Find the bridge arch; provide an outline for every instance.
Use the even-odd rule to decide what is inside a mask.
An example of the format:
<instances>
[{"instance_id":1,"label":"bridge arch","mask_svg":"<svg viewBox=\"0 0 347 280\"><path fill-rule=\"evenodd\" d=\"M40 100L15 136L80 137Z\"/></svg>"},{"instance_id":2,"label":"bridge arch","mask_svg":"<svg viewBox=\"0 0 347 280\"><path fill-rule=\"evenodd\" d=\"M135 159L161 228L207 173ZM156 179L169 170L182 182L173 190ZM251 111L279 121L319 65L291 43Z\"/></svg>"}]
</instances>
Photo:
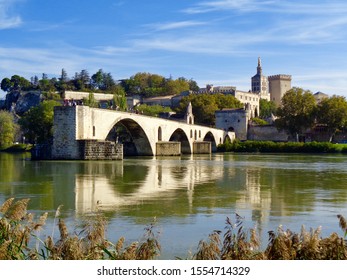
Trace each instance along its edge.
<instances>
[{"instance_id":1,"label":"bridge arch","mask_svg":"<svg viewBox=\"0 0 347 280\"><path fill-rule=\"evenodd\" d=\"M208 132L205 136L203 140L203 141L207 141L211 142L211 148L212 152L216 152L217 150L217 145L214 135L210 132Z\"/></svg>"},{"instance_id":2,"label":"bridge arch","mask_svg":"<svg viewBox=\"0 0 347 280\"><path fill-rule=\"evenodd\" d=\"M141 125L132 119L128 118L124 118L114 123L106 138L106 140L118 142L123 144L124 149L124 155L129 156L152 156L154 155L149 139Z\"/></svg>"},{"instance_id":3,"label":"bridge arch","mask_svg":"<svg viewBox=\"0 0 347 280\"><path fill-rule=\"evenodd\" d=\"M191 154L192 152L191 146L189 142L189 140L186 134L182 129L179 128L174 131L169 140L170 141L182 142L181 143L181 153L186 154Z\"/></svg>"}]
</instances>

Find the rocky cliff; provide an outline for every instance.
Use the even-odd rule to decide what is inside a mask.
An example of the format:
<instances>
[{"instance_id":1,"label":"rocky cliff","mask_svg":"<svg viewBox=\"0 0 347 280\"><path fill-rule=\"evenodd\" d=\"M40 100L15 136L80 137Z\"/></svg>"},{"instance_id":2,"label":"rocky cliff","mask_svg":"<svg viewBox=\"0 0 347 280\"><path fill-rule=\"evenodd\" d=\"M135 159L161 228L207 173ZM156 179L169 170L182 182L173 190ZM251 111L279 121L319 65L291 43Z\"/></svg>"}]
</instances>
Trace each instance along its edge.
<instances>
[{"instance_id":1,"label":"rocky cliff","mask_svg":"<svg viewBox=\"0 0 347 280\"><path fill-rule=\"evenodd\" d=\"M5 100L0 101L0 109L8 110L9 111L13 112L18 115L22 115L26 112L32 107L39 105L42 100L42 95L40 91L31 91L27 92L19 91L14 91L7 94Z\"/></svg>"}]
</instances>

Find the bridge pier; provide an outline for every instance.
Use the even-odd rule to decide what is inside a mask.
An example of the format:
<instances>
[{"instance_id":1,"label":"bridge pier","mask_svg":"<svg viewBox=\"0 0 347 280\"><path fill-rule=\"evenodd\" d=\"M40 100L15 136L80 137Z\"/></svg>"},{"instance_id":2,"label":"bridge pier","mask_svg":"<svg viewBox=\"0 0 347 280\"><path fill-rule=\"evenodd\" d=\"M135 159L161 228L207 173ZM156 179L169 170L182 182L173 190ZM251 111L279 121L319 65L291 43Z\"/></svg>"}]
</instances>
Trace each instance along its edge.
<instances>
[{"instance_id":1,"label":"bridge pier","mask_svg":"<svg viewBox=\"0 0 347 280\"><path fill-rule=\"evenodd\" d=\"M171 141L167 142L162 141L156 143L156 155L159 156L177 156L181 155L181 143L179 142L175 142Z\"/></svg>"},{"instance_id":2,"label":"bridge pier","mask_svg":"<svg viewBox=\"0 0 347 280\"><path fill-rule=\"evenodd\" d=\"M193 154L211 154L212 151L211 142L207 141L202 141L198 142L194 142L193 145Z\"/></svg>"}]
</instances>

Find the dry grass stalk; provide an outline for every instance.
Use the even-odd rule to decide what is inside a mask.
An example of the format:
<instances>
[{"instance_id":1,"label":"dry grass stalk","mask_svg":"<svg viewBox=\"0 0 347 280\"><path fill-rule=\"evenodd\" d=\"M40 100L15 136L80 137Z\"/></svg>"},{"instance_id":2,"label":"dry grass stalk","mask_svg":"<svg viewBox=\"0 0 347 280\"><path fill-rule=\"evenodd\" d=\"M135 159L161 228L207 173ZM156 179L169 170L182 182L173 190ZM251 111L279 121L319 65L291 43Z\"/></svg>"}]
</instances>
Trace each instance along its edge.
<instances>
[{"instance_id":1,"label":"dry grass stalk","mask_svg":"<svg viewBox=\"0 0 347 280\"><path fill-rule=\"evenodd\" d=\"M17 201L13 204L12 202L9 208L8 208L5 214L5 217L9 219L14 221L18 221L22 220L25 216L27 211L27 206L30 199L24 199Z\"/></svg>"},{"instance_id":2,"label":"dry grass stalk","mask_svg":"<svg viewBox=\"0 0 347 280\"><path fill-rule=\"evenodd\" d=\"M60 238L61 240L65 240L68 236L69 235L67 227L65 223L62 219L59 219L58 225L60 234Z\"/></svg>"},{"instance_id":3,"label":"dry grass stalk","mask_svg":"<svg viewBox=\"0 0 347 280\"><path fill-rule=\"evenodd\" d=\"M6 213L12 204L12 203L14 199L15 198L10 198L8 199L4 202L0 208L0 213Z\"/></svg>"},{"instance_id":4,"label":"dry grass stalk","mask_svg":"<svg viewBox=\"0 0 347 280\"><path fill-rule=\"evenodd\" d=\"M345 218L341 215L337 215L337 216L339 220L339 224L340 228L344 231L344 237L346 237L347 235L347 222Z\"/></svg>"},{"instance_id":5,"label":"dry grass stalk","mask_svg":"<svg viewBox=\"0 0 347 280\"><path fill-rule=\"evenodd\" d=\"M220 246L221 246L220 233L219 231L216 231L209 235L209 239L208 242L204 241L203 240L199 242L198 250L196 254L193 257L194 259L199 260L219 260L220 258L221 251Z\"/></svg>"}]
</instances>

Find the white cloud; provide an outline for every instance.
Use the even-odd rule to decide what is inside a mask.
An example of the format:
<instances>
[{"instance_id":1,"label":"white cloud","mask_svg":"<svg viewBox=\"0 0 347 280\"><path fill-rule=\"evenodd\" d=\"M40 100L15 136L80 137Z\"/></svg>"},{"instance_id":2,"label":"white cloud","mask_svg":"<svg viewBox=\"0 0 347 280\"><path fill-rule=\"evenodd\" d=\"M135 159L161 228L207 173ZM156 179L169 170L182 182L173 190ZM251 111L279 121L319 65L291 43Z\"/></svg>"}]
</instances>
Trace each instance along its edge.
<instances>
[{"instance_id":1,"label":"white cloud","mask_svg":"<svg viewBox=\"0 0 347 280\"><path fill-rule=\"evenodd\" d=\"M8 29L17 27L22 24L22 20L20 16L16 15L11 15L9 11L11 7L15 4L16 1L10 0L0 0L0 30L3 29Z\"/></svg>"},{"instance_id":2,"label":"white cloud","mask_svg":"<svg viewBox=\"0 0 347 280\"><path fill-rule=\"evenodd\" d=\"M347 3L344 1L335 0L326 2L314 1L315 2L307 1L278 1L240 0L220 0L216 1L203 1L182 11L185 13L190 14L196 14L213 12L228 11L251 12L255 12L259 11L266 12L274 12L284 14L301 14L316 15L339 14L345 14L347 10Z\"/></svg>"},{"instance_id":3,"label":"white cloud","mask_svg":"<svg viewBox=\"0 0 347 280\"><path fill-rule=\"evenodd\" d=\"M201 2L194 6L186 9L182 12L189 14L197 14L213 12L225 10L230 10L244 12L249 12L258 10L262 10L267 7L269 7L277 2L274 1L267 1L245 0L221 0L219 1L209 1Z\"/></svg>"},{"instance_id":4,"label":"white cloud","mask_svg":"<svg viewBox=\"0 0 347 280\"><path fill-rule=\"evenodd\" d=\"M174 22L162 23L146 25L156 30L157 31L164 31L178 29L190 27L205 25L207 24L206 22L196 21L177 21L179 22Z\"/></svg>"}]
</instances>

